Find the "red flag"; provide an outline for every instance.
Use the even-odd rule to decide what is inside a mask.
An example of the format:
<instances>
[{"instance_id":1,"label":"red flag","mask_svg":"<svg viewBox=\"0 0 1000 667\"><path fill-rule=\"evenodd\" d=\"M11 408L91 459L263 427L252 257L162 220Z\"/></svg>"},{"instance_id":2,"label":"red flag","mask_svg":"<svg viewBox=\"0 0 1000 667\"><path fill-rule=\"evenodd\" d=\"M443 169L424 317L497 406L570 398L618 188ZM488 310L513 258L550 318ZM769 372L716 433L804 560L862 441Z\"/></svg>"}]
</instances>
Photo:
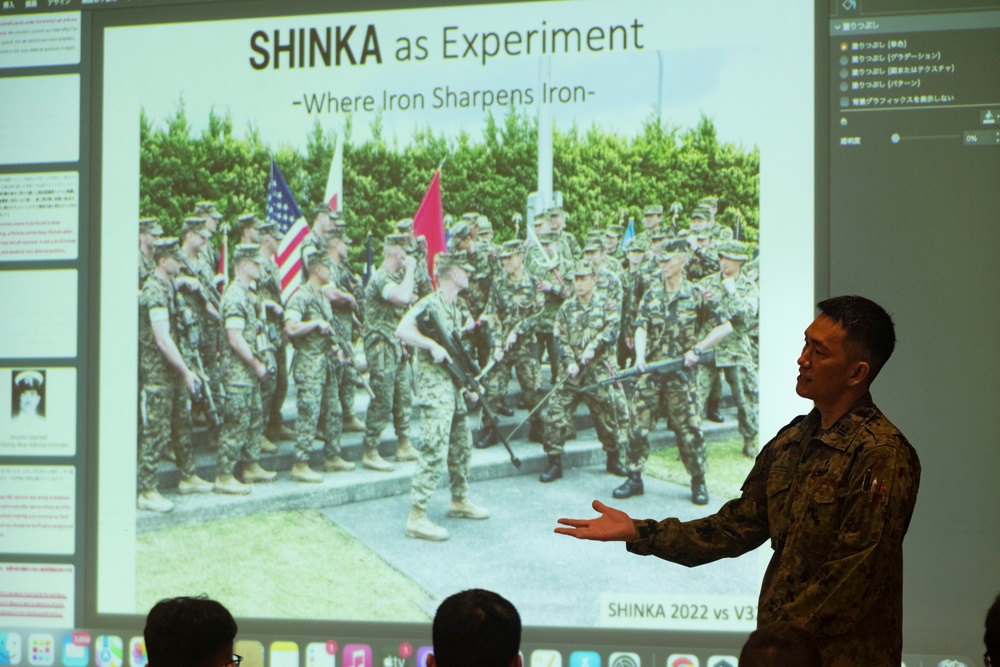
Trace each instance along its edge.
<instances>
[{"instance_id":1,"label":"red flag","mask_svg":"<svg viewBox=\"0 0 1000 667\"><path fill-rule=\"evenodd\" d=\"M446 250L446 239L444 225L440 183L440 169L436 170L425 195L414 217L413 231L416 236L424 236L427 244L427 258L429 275L434 276L434 260L437 254Z\"/></svg>"}]
</instances>

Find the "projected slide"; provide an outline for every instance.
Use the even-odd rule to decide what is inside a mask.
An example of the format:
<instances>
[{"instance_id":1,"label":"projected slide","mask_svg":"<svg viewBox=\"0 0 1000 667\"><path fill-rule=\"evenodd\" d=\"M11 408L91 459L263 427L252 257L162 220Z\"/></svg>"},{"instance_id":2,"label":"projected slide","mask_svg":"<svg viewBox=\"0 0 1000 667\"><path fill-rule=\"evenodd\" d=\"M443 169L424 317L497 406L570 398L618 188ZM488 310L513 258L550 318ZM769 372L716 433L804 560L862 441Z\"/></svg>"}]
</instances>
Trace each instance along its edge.
<instances>
[{"instance_id":1,"label":"projected slide","mask_svg":"<svg viewBox=\"0 0 1000 667\"><path fill-rule=\"evenodd\" d=\"M559 2L105 27L101 105L100 338L98 613L141 613L162 596L207 592L242 617L409 622L428 621L440 599L460 588L489 587L515 600L527 625L740 631L753 629L762 560L752 556L691 570L552 535L556 517L585 515L594 496L637 517L698 517L736 495L752 461L741 454L752 423L765 439L805 406L795 400L792 380L801 331L812 314L812 110L811 11L788 2L761 15L728 2ZM576 463L553 485L538 482L545 455L523 428L511 441L525 468L514 470L500 447L473 450L469 495L492 513L487 521L449 521L447 487L436 491L427 512L452 532L446 543L405 537L415 462L396 461L392 470L326 471L318 484L291 481L295 439L279 439L260 459L278 478L238 494L200 493L185 477L215 481L222 461L213 420L226 410L179 396L175 407L162 405L161 383L139 381L154 345L149 322L170 309L141 287L157 264L135 248L141 233L178 238L193 287L179 290L189 308L205 310L201 334L227 341L217 282L230 282L242 215L255 212L261 219L291 215L267 206L279 173L309 226L315 204L330 201L330 183L352 244L347 263L361 277L369 242L378 269L384 237L396 232L396 221L414 216L434 179L446 214L458 220L469 210L490 219L497 243L526 236L534 213L558 206L566 212L566 230L583 246L589 232L617 226L649 241L643 221L661 214L668 238L686 239L692 252L687 275L692 282L719 274L719 246L736 247L755 298L748 342L750 413L740 416L725 374L719 372L724 420L705 424L710 505L692 506L688 475L663 417L654 432L645 495L614 502L610 493L622 480L605 473L603 453L586 421L566 449ZM136 449L143 428L169 441L161 459L137 463ZM281 409L285 424L294 432L299 412L294 379ZM158 487L168 505L137 510L137 493ZM217 221L186 223L201 202L214 202ZM360 464L359 435L344 433L344 457ZM392 464L397 436L391 424L382 435L382 453ZM217 358L203 358L204 380L218 385ZM358 388L355 415L364 422L369 397ZM323 470L323 442L313 441L312 467ZM409 433L419 446L421 425L415 415ZM200 254L206 236L218 255Z\"/></svg>"}]
</instances>

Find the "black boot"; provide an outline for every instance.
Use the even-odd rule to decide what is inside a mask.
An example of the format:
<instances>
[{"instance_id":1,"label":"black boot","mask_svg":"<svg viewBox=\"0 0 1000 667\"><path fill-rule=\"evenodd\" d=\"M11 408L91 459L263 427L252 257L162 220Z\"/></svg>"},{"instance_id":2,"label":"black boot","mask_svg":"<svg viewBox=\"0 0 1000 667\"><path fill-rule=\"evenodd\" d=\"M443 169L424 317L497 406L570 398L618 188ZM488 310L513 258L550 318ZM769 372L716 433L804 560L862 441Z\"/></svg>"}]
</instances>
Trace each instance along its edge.
<instances>
[{"instance_id":1,"label":"black boot","mask_svg":"<svg viewBox=\"0 0 1000 667\"><path fill-rule=\"evenodd\" d=\"M623 499L644 494L644 487L640 471L629 471L628 478L621 486L613 490L612 494L615 499Z\"/></svg>"},{"instance_id":2,"label":"black boot","mask_svg":"<svg viewBox=\"0 0 1000 667\"><path fill-rule=\"evenodd\" d=\"M617 453L610 453L607 455L606 472L619 477L625 477L629 475L629 471L621 462Z\"/></svg>"},{"instance_id":3,"label":"black boot","mask_svg":"<svg viewBox=\"0 0 1000 667\"><path fill-rule=\"evenodd\" d=\"M544 430L543 425L540 419L532 419L529 430L528 439L531 442L540 444L544 444Z\"/></svg>"},{"instance_id":4,"label":"black boot","mask_svg":"<svg viewBox=\"0 0 1000 667\"><path fill-rule=\"evenodd\" d=\"M477 449L483 449L491 447L499 442L498 434L496 428L484 427L480 431L478 437L474 443L474 447Z\"/></svg>"},{"instance_id":5,"label":"black boot","mask_svg":"<svg viewBox=\"0 0 1000 667\"><path fill-rule=\"evenodd\" d=\"M718 401L709 399L707 403L705 416L710 421L718 423L721 423L725 420L721 413Z\"/></svg>"},{"instance_id":6,"label":"black boot","mask_svg":"<svg viewBox=\"0 0 1000 667\"><path fill-rule=\"evenodd\" d=\"M691 483L692 499L692 503L696 505L708 505L709 497L704 477L699 475L692 477Z\"/></svg>"},{"instance_id":7,"label":"black boot","mask_svg":"<svg viewBox=\"0 0 1000 667\"><path fill-rule=\"evenodd\" d=\"M561 457L560 455L549 455L549 468L539 476L539 481L545 483L552 482L563 477L563 473Z\"/></svg>"},{"instance_id":8,"label":"black boot","mask_svg":"<svg viewBox=\"0 0 1000 667\"><path fill-rule=\"evenodd\" d=\"M497 414L508 417L513 416L514 412L508 403L506 397L499 403L496 409Z\"/></svg>"}]
</instances>

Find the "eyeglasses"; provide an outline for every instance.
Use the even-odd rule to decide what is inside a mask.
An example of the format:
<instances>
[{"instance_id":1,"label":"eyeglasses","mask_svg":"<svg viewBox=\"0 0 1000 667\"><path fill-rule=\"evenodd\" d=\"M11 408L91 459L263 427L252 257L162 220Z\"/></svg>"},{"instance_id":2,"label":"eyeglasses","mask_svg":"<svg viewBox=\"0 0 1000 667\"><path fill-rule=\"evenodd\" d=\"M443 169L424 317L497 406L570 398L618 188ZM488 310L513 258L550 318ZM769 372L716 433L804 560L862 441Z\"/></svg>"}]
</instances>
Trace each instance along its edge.
<instances>
[{"instance_id":1,"label":"eyeglasses","mask_svg":"<svg viewBox=\"0 0 1000 667\"><path fill-rule=\"evenodd\" d=\"M233 653L231 661L224 663L219 667L239 667L244 657Z\"/></svg>"},{"instance_id":2,"label":"eyeglasses","mask_svg":"<svg viewBox=\"0 0 1000 667\"><path fill-rule=\"evenodd\" d=\"M983 657L984 667L992 667L992 663L991 659L990 652L986 652Z\"/></svg>"}]
</instances>

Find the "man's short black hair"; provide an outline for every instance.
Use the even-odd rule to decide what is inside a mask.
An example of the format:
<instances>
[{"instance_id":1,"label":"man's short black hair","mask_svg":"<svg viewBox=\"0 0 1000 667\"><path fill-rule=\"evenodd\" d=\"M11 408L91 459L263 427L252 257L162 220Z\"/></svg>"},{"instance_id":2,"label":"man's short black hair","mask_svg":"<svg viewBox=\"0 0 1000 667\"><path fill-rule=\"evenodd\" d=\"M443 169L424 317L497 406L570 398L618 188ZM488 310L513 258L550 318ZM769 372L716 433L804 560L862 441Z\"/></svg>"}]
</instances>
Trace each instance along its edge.
<instances>
[{"instance_id":1,"label":"man's short black hair","mask_svg":"<svg viewBox=\"0 0 1000 667\"><path fill-rule=\"evenodd\" d=\"M882 307L870 300L860 296L840 296L824 300L818 304L821 313L838 324L846 332L846 340L855 356L869 364L871 380L875 377L890 357L894 349L896 340L893 319Z\"/></svg>"},{"instance_id":2,"label":"man's short black hair","mask_svg":"<svg viewBox=\"0 0 1000 667\"><path fill-rule=\"evenodd\" d=\"M1000 666L1000 595L998 595L986 615L984 641L986 648L986 652L990 659L992 664L996 666Z\"/></svg>"},{"instance_id":3,"label":"man's short black hair","mask_svg":"<svg viewBox=\"0 0 1000 667\"><path fill-rule=\"evenodd\" d=\"M179 597L161 600L149 612L144 630L144 635L149 667L220 667L211 661L231 645L237 633L237 625L232 615L223 605L204 596L192 597Z\"/></svg>"},{"instance_id":4,"label":"man's short black hair","mask_svg":"<svg viewBox=\"0 0 1000 667\"><path fill-rule=\"evenodd\" d=\"M453 595L444 600L438 608L433 622L432 635L435 661L438 667L466 667L474 665L481 667L509 667L518 655L521 635L521 622L517 610L508 600L493 592L481 589L469 589Z\"/></svg>"},{"instance_id":5,"label":"man's short black hair","mask_svg":"<svg viewBox=\"0 0 1000 667\"><path fill-rule=\"evenodd\" d=\"M739 667L770 667L776 665L784 667L822 667L822 657L816 640L809 631L795 624L781 621L760 627L751 634L742 649L738 661Z\"/></svg>"}]
</instances>

